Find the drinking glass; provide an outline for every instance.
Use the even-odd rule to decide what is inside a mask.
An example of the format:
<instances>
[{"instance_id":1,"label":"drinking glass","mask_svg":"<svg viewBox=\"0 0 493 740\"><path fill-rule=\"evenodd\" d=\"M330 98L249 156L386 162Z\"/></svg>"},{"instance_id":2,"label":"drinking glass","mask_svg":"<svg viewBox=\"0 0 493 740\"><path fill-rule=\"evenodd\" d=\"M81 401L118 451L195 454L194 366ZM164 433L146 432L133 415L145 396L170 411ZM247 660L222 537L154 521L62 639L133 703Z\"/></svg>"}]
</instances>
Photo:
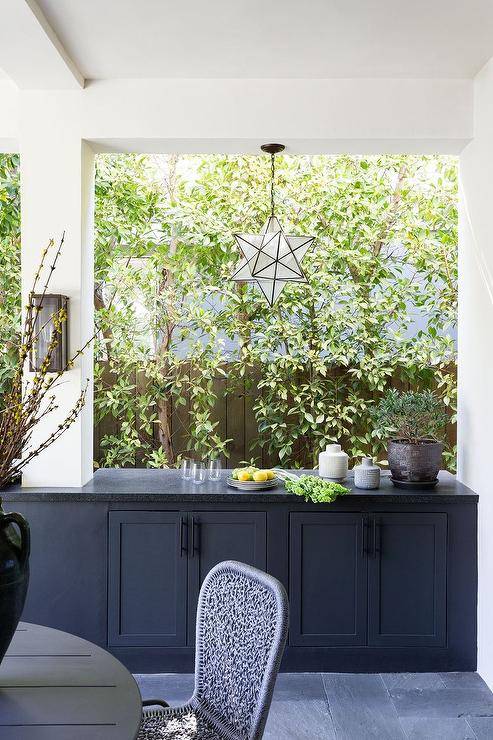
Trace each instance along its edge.
<instances>
[{"instance_id":1,"label":"drinking glass","mask_svg":"<svg viewBox=\"0 0 493 740\"><path fill-rule=\"evenodd\" d=\"M212 481L216 481L220 480L221 476L221 462L219 458L211 459L210 458L208 467L209 475L209 479Z\"/></svg>"},{"instance_id":2,"label":"drinking glass","mask_svg":"<svg viewBox=\"0 0 493 740\"><path fill-rule=\"evenodd\" d=\"M197 485L202 484L205 480L206 474L206 470L204 462L194 462L192 466L192 474L191 478L193 483Z\"/></svg>"},{"instance_id":3,"label":"drinking glass","mask_svg":"<svg viewBox=\"0 0 493 740\"><path fill-rule=\"evenodd\" d=\"M192 460L190 459L184 458L181 463L181 475L182 479L186 480L190 480L192 477Z\"/></svg>"}]
</instances>

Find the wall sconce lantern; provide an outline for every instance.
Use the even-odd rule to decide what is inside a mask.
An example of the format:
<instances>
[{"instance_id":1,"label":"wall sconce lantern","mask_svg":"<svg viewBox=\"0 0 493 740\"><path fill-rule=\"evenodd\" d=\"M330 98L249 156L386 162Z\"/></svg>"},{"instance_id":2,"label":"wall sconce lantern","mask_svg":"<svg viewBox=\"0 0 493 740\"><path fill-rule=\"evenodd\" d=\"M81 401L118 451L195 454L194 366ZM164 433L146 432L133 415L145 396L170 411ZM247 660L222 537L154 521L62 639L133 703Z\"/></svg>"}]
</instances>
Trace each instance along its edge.
<instances>
[{"instance_id":1,"label":"wall sconce lantern","mask_svg":"<svg viewBox=\"0 0 493 740\"><path fill-rule=\"evenodd\" d=\"M41 369L42 364L49 354L49 361L46 372L61 372L67 368L68 360L68 296L56 294L32 294L31 299L31 308L34 318L34 341L30 357L30 371L34 372ZM55 343L50 354L50 344Z\"/></svg>"}]
</instances>

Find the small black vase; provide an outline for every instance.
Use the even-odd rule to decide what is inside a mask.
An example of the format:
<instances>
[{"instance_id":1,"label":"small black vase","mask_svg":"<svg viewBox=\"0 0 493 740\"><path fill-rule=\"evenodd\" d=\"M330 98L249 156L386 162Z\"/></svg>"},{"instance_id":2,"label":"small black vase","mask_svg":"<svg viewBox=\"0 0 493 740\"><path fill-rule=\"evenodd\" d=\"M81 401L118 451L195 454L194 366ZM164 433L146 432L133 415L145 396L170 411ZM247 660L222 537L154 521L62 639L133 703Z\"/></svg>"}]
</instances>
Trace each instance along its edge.
<instances>
[{"instance_id":1,"label":"small black vase","mask_svg":"<svg viewBox=\"0 0 493 740\"><path fill-rule=\"evenodd\" d=\"M3 513L0 500L0 664L3 659L13 637L22 613L26 596L29 578L30 533L28 523L20 513Z\"/></svg>"}]
</instances>

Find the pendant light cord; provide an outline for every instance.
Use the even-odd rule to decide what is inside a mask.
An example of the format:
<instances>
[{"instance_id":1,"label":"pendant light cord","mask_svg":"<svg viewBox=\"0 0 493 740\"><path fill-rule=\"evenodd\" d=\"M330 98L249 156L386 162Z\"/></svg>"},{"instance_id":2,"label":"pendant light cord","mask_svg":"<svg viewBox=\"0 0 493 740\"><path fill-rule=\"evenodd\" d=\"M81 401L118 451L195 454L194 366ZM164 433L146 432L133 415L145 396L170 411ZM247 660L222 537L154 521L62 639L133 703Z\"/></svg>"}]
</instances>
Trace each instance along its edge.
<instances>
[{"instance_id":1,"label":"pendant light cord","mask_svg":"<svg viewBox=\"0 0 493 740\"><path fill-rule=\"evenodd\" d=\"M275 171L275 157L274 153L271 153L271 216L274 216L274 191Z\"/></svg>"}]
</instances>

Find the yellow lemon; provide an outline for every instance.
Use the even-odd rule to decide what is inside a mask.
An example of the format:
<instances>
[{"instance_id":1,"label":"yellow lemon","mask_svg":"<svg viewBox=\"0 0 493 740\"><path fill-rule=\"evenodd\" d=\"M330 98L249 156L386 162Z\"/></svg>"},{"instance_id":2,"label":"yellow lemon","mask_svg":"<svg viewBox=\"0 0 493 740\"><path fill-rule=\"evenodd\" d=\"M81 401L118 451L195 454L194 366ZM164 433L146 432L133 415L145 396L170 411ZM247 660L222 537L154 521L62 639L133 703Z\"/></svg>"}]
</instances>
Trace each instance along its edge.
<instances>
[{"instance_id":1,"label":"yellow lemon","mask_svg":"<svg viewBox=\"0 0 493 740\"><path fill-rule=\"evenodd\" d=\"M251 480L251 475L248 471L244 470L239 472L238 473L238 480L243 481L247 481Z\"/></svg>"},{"instance_id":2,"label":"yellow lemon","mask_svg":"<svg viewBox=\"0 0 493 740\"><path fill-rule=\"evenodd\" d=\"M271 480L275 478L275 474L274 471L270 470L266 470L268 471L264 471L267 473L267 480Z\"/></svg>"},{"instance_id":3,"label":"yellow lemon","mask_svg":"<svg viewBox=\"0 0 493 740\"><path fill-rule=\"evenodd\" d=\"M264 482L268 480L268 476L267 471L260 470L253 473L253 480L257 482Z\"/></svg>"}]
</instances>

